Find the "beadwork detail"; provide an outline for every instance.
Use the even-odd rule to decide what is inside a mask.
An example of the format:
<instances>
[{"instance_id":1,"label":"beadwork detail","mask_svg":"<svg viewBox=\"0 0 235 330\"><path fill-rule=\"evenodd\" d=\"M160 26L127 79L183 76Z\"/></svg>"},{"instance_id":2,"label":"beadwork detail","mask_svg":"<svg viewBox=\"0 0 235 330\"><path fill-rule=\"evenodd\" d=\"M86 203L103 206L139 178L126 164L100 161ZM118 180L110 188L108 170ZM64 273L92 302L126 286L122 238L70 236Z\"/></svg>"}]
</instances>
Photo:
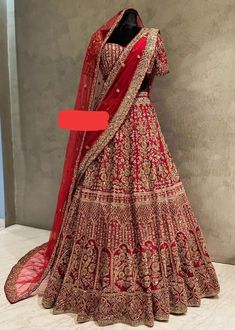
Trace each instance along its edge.
<instances>
[{"instance_id":1,"label":"beadwork detail","mask_svg":"<svg viewBox=\"0 0 235 330\"><path fill-rule=\"evenodd\" d=\"M128 116L114 137L105 147L96 159L88 167L74 194L59 243L55 259L46 288L43 294L42 305L47 308L53 308L53 314L68 312L76 313L78 322L95 319L100 326L122 321L132 325L142 324L153 326L155 320L168 320L170 313L184 314L189 306L200 306L201 297L216 296L220 289L215 271L209 256L203 235L190 205L180 177L161 131L156 112L146 92L139 92Z\"/></svg>"},{"instance_id":2,"label":"beadwork detail","mask_svg":"<svg viewBox=\"0 0 235 330\"><path fill-rule=\"evenodd\" d=\"M156 69L155 74L158 75L164 75L170 72L169 69L169 63L166 54L165 45L164 47L163 39L159 31L156 42L154 55L147 70L147 74L151 74L154 68ZM103 48L101 53L100 68L102 72L104 79L107 78L114 65L121 54L125 48L125 47L115 43L106 43ZM137 57L139 58L141 57L138 53ZM124 66L124 64L121 65Z\"/></svg>"},{"instance_id":3,"label":"beadwork detail","mask_svg":"<svg viewBox=\"0 0 235 330\"><path fill-rule=\"evenodd\" d=\"M112 43L106 43L101 54L101 56L100 67L104 77L105 80L107 76L108 76L115 63L119 57L125 47L122 46L118 44Z\"/></svg>"}]
</instances>

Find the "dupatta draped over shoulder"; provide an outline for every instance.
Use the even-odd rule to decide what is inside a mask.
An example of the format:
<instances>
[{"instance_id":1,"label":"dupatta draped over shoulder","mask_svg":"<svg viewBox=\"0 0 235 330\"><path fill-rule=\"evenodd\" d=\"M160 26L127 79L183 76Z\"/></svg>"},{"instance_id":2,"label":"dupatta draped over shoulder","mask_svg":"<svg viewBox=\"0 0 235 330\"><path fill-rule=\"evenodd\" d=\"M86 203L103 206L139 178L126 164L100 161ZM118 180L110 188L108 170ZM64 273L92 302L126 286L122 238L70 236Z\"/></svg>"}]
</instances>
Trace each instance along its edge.
<instances>
[{"instance_id":1,"label":"dupatta draped over shoulder","mask_svg":"<svg viewBox=\"0 0 235 330\"><path fill-rule=\"evenodd\" d=\"M105 81L100 69L101 52L108 39L128 8L124 8L92 34L83 63L76 99L74 109L81 109L89 111L96 111L103 110L109 112L109 126L103 131L70 131L66 151L62 176L52 228L48 242L36 247L23 256L11 270L4 285L5 294L11 304L36 294L41 283L48 274L54 258L57 244L63 228L63 220L69 209L74 191L86 169L114 136L126 117L146 74L151 66L150 87L152 84L155 76L169 72L168 62L159 28L145 28L139 15L137 15L137 24L141 28L139 32L124 49Z\"/></svg>"}]
</instances>

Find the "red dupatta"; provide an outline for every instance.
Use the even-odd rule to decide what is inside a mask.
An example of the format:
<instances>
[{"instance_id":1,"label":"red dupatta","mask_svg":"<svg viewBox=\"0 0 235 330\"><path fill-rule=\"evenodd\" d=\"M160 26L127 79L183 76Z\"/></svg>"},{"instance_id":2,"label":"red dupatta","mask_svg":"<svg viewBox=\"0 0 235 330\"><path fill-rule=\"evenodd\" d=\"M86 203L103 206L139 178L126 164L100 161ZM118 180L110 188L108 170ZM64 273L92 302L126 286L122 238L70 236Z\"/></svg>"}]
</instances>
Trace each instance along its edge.
<instances>
[{"instance_id":1,"label":"red dupatta","mask_svg":"<svg viewBox=\"0 0 235 330\"><path fill-rule=\"evenodd\" d=\"M103 110L109 111L109 127L104 131L84 132L74 131L70 131L66 152L61 184L58 196L56 209L52 228L48 242L36 247L23 256L12 269L5 283L4 288L6 296L11 304L24 299L32 295L49 272L56 251L56 247L61 233L73 194L75 188L86 169L92 161L112 138L125 118L143 80L149 64L154 52L154 48L158 31L157 29L144 28L141 19L137 15L137 20L138 24L142 29L134 39L130 42L121 55L111 72L107 80L103 82L99 69L99 61L101 50L107 40L127 9L127 7L112 18L92 35L84 61L77 95L74 109Z\"/></svg>"}]
</instances>

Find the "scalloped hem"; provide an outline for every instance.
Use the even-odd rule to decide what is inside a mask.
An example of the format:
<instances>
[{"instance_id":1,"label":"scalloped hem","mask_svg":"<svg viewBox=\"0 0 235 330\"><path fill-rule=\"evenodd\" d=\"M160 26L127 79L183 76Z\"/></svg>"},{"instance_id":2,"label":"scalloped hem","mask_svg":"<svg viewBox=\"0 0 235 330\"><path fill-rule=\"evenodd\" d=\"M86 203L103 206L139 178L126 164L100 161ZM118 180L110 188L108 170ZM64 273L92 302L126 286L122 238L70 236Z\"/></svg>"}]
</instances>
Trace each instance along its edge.
<instances>
[{"instance_id":1,"label":"scalloped hem","mask_svg":"<svg viewBox=\"0 0 235 330\"><path fill-rule=\"evenodd\" d=\"M68 308L60 309L56 307L46 307L46 302L44 299L42 306L44 308L52 309L52 314L56 315L68 313L77 314L76 323L84 323L90 321L94 321L97 325L101 326L112 325L117 323L121 323L133 326L145 325L150 327L154 327L154 321L164 321L169 322L170 314L183 315L187 313L189 307L200 307L201 303L201 299L206 298L217 297L219 292L219 288L217 291L214 291L207 294L203 294L199 297L197 302L192 302L188 301L186 307L185 305L180 307L174 306L170 306L168 311L160 315L155 315L153 310L152 315L146 310L145 312L148 312L149 318L134 319L134 317L139 315L137 309L135 314L133 312L133 318L124 316L122 317L118 317L112 316L106 319L104 318L100 319L98 313L95 316L94 312L92 315L78 314L79 306L76 311L76 307L72 308ZM106 315L111 315L111 309L110 312L105 311ZM145 294L147 293L141 293L144 295L154 295L154 293ZM115 300L114 303L115 306Z\"/></svg>"}]
</instances>

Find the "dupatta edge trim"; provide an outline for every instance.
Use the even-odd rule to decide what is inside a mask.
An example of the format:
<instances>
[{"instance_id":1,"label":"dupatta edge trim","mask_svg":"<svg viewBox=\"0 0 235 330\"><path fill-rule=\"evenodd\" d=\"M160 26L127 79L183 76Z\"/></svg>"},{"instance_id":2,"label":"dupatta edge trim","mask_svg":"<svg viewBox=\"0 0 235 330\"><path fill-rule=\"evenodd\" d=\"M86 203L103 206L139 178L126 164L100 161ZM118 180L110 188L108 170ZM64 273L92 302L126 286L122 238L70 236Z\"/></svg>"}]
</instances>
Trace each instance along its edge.
<instances>
[{"instance_id":1,"label":"dupatta edge trim","mask_svg":"<svg viewBox=\"0 0 235 330\"><path fill-rule=\"evenodd\" d=\"M154 52L154 47L159 29L153 28L149 28L149 32L146 46L142 57L138 65L131 82L127 92L122 101L120 105L118 110L113 117L107 129L102 133L93 146L87 153L84 157L80 164L78 171L77 183L78 183L82 175L91 162L95 159L105 146L113 137L125 118L132 104L144 77L149 64Z\"/></svg>"}]
</instances>

